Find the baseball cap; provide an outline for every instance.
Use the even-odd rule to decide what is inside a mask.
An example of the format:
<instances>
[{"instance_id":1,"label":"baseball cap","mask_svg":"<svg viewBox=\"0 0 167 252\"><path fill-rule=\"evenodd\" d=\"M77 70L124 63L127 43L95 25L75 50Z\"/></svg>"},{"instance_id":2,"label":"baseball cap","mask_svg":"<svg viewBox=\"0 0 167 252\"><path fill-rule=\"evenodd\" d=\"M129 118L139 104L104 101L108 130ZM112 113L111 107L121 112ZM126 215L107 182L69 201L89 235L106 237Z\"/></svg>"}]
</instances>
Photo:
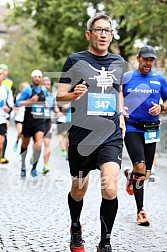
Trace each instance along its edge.
<instances>
[{"instance_id":1,"label":"baseball cap","mask_svg":"<svg viewBox=\"0 0 167 252\"><path fill-rule=\"evenodd\" d=\"M31 77L39 76L42 77L43 75L41 71L39 70L34 70L33 72L32 70Z\"/></svg>"},{"instance_id":2,"label":"baseball cap","mask_svg":"<svg viewBox=\"0 0 167 252\"><path fill-rule=\"evenodd\" d=\"M148 57L152 58L157 59L157 56L155 51L153 47L149 46L145 46L141 47L138 53L138 55L143 57L144 58L150 58Z\"/></svg>"},{"instance_id":3,"label":"baseball cap","mask_svg":"<svg viewBox=\"0 0 167 252\"><path fill-rule=\"evenodd\" d=\"M8 66L5 64L0 64L0 69L7 70L8 70Z\"/></svg>"}]
</instances>

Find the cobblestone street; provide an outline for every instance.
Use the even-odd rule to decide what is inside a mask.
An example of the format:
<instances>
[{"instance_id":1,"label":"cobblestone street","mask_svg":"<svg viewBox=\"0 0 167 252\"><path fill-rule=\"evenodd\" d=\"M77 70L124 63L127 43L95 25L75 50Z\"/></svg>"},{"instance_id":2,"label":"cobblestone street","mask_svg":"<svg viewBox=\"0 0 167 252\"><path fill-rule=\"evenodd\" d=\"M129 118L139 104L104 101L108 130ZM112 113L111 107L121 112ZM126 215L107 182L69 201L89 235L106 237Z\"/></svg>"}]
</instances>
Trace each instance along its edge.
<instances>
[{"instance_id":1,"label":"cobblestone street","mask_svg":"<svg viewBox=\"0 0 167 252\"><path fill-rule=\"evenodd\" d=\"M41 158L37 168L39 175L38 180L34 180L30 175L31 166L29 162L32 150L30 145L28 150L27 163L27 176L25 180L20 178L20 158L18 153L14 153L12 149L16 136L16 130L10 125L8 138L7 157L11 162L6 165L0 165L0 251L13 252L69 252L70 228L70 221L67 200L67 196L71 185L68 163L65 158L59 155L59 147L55 130L52 140L52 151L50 161L51 172L44 176L42 173L43 161ZM136 224L136 209L134 197L127 194L125 190L125 179L122 169L120 172L118 190L119 207L112 235L112 242L113 252L167 252L167 190L166 185L167 171L167 167L165 168L164 161L157 158L157 165L155 169L156 177L155 182L145 182L145 202L144 207L147 211L151 224L149 227L141 227ZM100 194L99 171L97 170L91 173L89 188L85 198L81 219L83 227L83 238L85 241L85 252L96 252L96 246L98 245L100 233L100 226L99 211L101 199ZM125 153L123 162L123 166L129 165L130 163Z\"/></svg>"}]
</instances>

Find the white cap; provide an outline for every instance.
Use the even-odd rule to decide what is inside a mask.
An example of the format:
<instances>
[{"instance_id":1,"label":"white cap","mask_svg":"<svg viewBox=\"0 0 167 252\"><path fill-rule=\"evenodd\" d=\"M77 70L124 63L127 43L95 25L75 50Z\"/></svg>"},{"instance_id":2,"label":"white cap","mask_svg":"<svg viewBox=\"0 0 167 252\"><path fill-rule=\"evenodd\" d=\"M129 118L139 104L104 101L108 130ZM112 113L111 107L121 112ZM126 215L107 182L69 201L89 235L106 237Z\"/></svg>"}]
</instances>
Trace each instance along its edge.
<instances>
[{"instance_id":1,"label":"white cap","mask_svg":"<svg viewBox=\"0 0 167 252\"><path fill-rule=\"evenodd\" d=\"M35 70L31 73L31 77L39 76L42 77L43 75L41 71L39 70Z\"/></svg>"}]
</instances>

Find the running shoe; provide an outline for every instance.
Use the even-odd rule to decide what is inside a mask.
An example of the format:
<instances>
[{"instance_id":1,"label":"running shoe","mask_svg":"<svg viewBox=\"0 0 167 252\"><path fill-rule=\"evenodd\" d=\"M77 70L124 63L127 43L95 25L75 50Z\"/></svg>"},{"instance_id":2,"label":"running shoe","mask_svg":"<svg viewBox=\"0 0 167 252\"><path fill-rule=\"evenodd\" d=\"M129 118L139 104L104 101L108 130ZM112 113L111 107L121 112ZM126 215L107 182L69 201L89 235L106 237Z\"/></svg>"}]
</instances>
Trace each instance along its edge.
<instances>
[{"instance_id":1,"label":"running shoe","mask_svg":"<svg viewBox=\"0 0 167 252\"><path fill-rule=\"evenodd\" d=\"M32 169L31 172L32 177L37 178L38 177L37 170L36 169Z\"/></svg>"},{"instance_id":2,"label":"running shoe","mask_svg":"<svg viewBox=\"0 0 167 252\"><path fill-rule=\"evenodd\" d=\"M8 161L5 157L1 158L0 159L0 164L5 164L9 163L9 159Z\"/></svg>"},{"instance_id":3,"label":"running shoe","mask_svg":"<svg viewBox=\"0 0 167 252\"><path fill-rule=\"evenodd\" d=\"M85 252L84 246L83 243L84 245L84 240L82 238L82 232L81 230L73 233L71 229L71 237L70 248L71 252Z\"/></svg>"},{"instance_id":4,"label":"running shoe","mask_svg":"<svg viewBox=\"0 0 167 252\"><path fill-rule=\"evenodd\" d=\"M155 182L155 173L151 172L151 174L149 178L149 182Z\"/></svg>"},{"instance_id":5,"label":"running shoe","mask_svg":"<svg viewBox=\"0 0 167 252\"><path fill-rule=\"evenodd\" d=\"M134 194L133 187L133 180L131 179L131 175L132 171L129 167L125 167L124 170L124 174L127 179L126 186L126 190L129 195L133 195Z\"/></svg>"},{"instance_id":6,"label":"running shoe","mask_svg":"<svg viewBox=\"0 0 167 252\"><path fill-rule=\"evenodd\" d=\"M150 222L147 217L146 211L142 209L137 215L137 224L141 226L149 226L150 224Z\"/></svg>"},{"instance_id":7,"label":"running shoe","mask_svg":"<svg viewBox=\"0 0 167 252\"><path fill-rule=\"evenodd\" d=\"M105 247L101 247L100 243L97 248L97 252L112 252L111 244L110 246L109 244L104 246Z\"/></svg>"},{"instance_id":8,"label":"running shoe","mask_svg":"<svg viewBox=\"0 0 167 252\"><path fill-rule=\"evenodd\" d=\"M43 174L45 174L49 172L50 170L50 169L46 163L43 168Z\"/></svg>"},{"instance_id":9,"label":"running shoe","mask_svg":"<svg viewBox=\"0 0 167 252\"><path fill-rule=\"evenodd\" d=\"M21 177L24 178L26 177L26 171L23 167L21 170Z\"/></svg>"},{"instance_id":10,"label":"running shoe","mask_svg":"<svg viewBox=\"0 0 167 252\"><path fill-rule=\"evenodd\" d=\"M13 147L13 151L16 152L17 152L18 146L18 144L16 142Z\"/></svg>"}]
</instances>

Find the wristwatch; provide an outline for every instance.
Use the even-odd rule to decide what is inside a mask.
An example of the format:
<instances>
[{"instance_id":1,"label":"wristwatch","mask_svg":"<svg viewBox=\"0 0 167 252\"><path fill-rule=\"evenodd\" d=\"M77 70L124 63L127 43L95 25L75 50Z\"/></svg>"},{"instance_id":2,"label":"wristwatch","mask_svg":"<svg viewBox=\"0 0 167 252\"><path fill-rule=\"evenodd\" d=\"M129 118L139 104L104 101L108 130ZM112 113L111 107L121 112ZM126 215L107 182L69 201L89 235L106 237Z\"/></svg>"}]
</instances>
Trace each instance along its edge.
<instances>
[{"instance_id":1,"label":"wristwatch","mask_svg":"<svg viewBox=\"0 0 167 252\"><path fill-rule=\"evenodd\" d=\"M165 110L164 107L164 105L162 104L160 104L161 108L161 112Z\"/></svg>"}]
</instances>

